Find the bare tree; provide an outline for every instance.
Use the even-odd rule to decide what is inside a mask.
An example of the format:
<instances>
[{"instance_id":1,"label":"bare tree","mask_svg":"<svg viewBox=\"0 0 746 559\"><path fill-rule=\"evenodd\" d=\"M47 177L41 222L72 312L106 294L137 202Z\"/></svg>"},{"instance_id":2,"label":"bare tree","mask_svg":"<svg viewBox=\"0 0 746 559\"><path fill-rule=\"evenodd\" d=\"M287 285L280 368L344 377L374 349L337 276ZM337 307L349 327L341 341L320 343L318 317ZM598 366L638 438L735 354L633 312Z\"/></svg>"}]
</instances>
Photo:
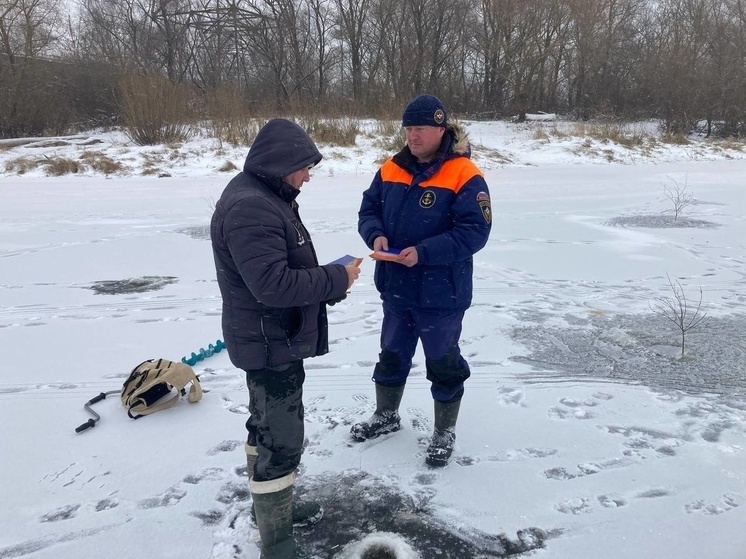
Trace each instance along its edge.
<instances>
[{"instance_id":1,"label":"bare tree","mask_svg":"<svg viewBox=\"0 0 746 559\"><path fill-rule=\"evenodd\" d=\"M43 109L53 102L56 72L46 60L60 38L60 8L58 0L0 0L0 137L39 133L45 128L52 127L46 118L50 114Z\"/></svg>"},{"instance_id":2,"label":"bare tree","mask_svg":"<svg viewBox=\"0 0 746 559\"><path fill-rule=\"evenodd\" d=\"M685 177L684 185L680 185L676 180L669 176L668 178L672 181L673 185L663 184L665 197L672 203L674 215L674 223L676 223L683 209L692 204L693 199L693 195L687 191L687 178Z\"/></svg>"},{"instance_id":3,"label":"bare tree","mask_svg":"<svg viewBox=\"0 0 746 559\"><path fill-rule=\"evenodd\" d=\"M0 0L0 126L3 134L18 134L19 125L27 131L51 129L34 123L35 116L61 106L47 100L68 83L72 100L108 94L106 87L84 87L93 77L121 74L123 70L166 75L171 82L184 82L203 91L235 87L253 108L267 107L343 111L350 107L381 114L399 112L402 101L425 90L439 95L454 114L481 115L524 114L530 110L573 111L579 118L611 117L660 118L671 135L687 132L702 121L719 136L746 137L746 0L429 0ZM59 24L67 19L65 38Z\"/></svg>"},{"instance_id":4,"label":"bare tree","mask_svg":"<svg viewBox=\"0 0 746 559\"><path fill-rule=\"evenodd\" d=\"M668 133L675 134L687 133L707 111L702 109L712 103L707 91L708 69L713 62L708 55L706 37L710 29L707 5L711 0L662 0L655 4L651 28L646 31L655 37L645 57L650 64L648 77L654 97L659 105L658 111Z\"/></svg>"},{"instance_id":5,"label":"bare tree","mask_svg":"<svg viewBox=\"0 0 746 559\"><path fill-rule=\"evenodd\" d=\"M344 60L344 66L349 68L351 79L353 100L360 101L363 97L363 67L366 49L370 48L366 35L366 20L371 15L370 0L334 0L340 22L339 26L341 38L349 55Z\"/></svg>"},{"instance_id":6,"label":"bare tree","mask_svg":"<svg viewBox=\"0 0 746 559\"><path fill-rule=\"evenodd\" d=\"M685 343L687 333L699 326L707 316L706 312L702 313L701 309L703 298L703 294L701 285L699 289L699 300L695 306L691 305L687 298L683 288L678 280L672 281L667 273L668 282L672 293L672 297L662 297L655 300L650 306L651 310L671 322L675 325L680 335L680 340L681 358L685 353Z\"/></svg>"}]
</instances>

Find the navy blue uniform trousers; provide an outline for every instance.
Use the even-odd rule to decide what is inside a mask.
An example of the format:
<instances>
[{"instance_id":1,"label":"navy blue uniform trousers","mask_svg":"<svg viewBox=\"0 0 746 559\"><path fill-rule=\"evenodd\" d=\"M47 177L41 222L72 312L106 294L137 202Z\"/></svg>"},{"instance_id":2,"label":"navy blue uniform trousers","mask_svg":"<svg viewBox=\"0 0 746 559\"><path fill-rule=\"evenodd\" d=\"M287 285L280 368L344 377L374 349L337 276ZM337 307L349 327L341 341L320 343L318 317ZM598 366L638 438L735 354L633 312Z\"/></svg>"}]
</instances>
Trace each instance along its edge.
<instances>
[{"instance_id":1,"label":"navy blue uniform trousers","mask_svg":"<svg viewBox=\"0 0 746 559\"><path fill-rule=\"evenodd\" d=\"M460 399L464 391L464 382L470 375L470 370L466 361L462 356L458 345L465 310L449 311L404 307L398 307L384 300L383 305L384 315L381 336L381 352L374 370L373 379L376 383L387 386L401 386L405 384L410 371L418 340L421 341L426 360L427 379L431 382L431 392L434 399L446 403Z\"/></svg>"}]
</instances>

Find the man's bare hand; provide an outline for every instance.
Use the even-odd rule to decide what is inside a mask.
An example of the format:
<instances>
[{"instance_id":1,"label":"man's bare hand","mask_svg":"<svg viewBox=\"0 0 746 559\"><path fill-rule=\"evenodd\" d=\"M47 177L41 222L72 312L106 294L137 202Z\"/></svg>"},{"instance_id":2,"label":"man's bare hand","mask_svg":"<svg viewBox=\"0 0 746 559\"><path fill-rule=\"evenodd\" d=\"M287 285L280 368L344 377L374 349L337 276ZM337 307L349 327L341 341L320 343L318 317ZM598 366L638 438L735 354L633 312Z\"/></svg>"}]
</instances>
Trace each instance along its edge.
<instances>
[{"instance_id":1,"label":"man's bare hand","mask_svg":"<svg viewBox=\"0 0 746 559\"><path fill-rule=\"evenodd\" d=\"M398 258L399 263L403 264L409 267L415 266L418 262L418 255L417 251L415 247L408 247L403 249L399 255Z\"/></svg>"},{"instance_id":2,"label":"man's bare hand","mask_svg":"<svg viewBox=\"0 0 746 559\"><path fill-rule=\"evenodd\" d=\"M379 236L374 240L373 249L375 251L388 251L389 247L387 238L384 236Z\"/></svg>"},{"instance_id":3,"label":"man's bare hand","mask_svg":"<svg viewBox=\"0 0 746 559\"><path fill-rule=\"evenodd\" d=\"M357 280L360 274L360 268L352 264L348 264L350 265L345 266L347 272L348 278L348 289L351 287L355 280Z\"/></svg>"}]
</instances>

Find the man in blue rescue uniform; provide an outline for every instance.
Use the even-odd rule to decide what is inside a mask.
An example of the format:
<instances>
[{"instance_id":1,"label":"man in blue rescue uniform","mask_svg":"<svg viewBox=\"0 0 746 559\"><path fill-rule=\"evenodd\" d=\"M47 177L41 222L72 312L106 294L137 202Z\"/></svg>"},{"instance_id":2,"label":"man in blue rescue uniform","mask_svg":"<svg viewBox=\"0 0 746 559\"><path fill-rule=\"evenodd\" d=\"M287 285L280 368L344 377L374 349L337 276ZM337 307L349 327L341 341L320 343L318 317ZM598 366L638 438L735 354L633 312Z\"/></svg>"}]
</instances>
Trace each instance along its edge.
<instances>
[{"instance_id":1,"label":"man in blue rescue uniform","mask_svg":"<svg viewBox=\"0 0 746 559\"><path fill-rule=\"evenodd\" d=\"M426 464L435 467L447 465L455 445L455 428L466 379L470 376L470 370L458 347L463 317L472 300L473 255L486 245L491 229L491 209L489 191L482 172L470 159L470 145L465 130L457 124L448 122L445 107L436 96L421 94L408 104L401 117L407 143L402 150L384 163L365 192L359 212L358 230L365 243L375 251L400 251L395 260L376 262L375 283L383 302L383 318L380 356L373 373L376 395L376 411L370 418L352 426L351 435L354 440L363 441L401 429L401 420L398 411L418 341L421 341L426 359L426 370L434 403L434 432L426 454Z\"/></svg>"}]
</instances>

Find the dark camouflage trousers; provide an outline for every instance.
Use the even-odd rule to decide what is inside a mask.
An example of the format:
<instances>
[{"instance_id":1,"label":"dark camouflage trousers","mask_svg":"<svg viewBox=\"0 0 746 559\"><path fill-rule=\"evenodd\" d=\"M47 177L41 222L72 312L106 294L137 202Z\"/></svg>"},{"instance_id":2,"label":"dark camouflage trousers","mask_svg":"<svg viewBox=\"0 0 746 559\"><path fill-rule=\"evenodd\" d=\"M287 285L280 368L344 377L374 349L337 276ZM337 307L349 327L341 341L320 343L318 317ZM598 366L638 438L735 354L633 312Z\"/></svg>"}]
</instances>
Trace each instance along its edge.
<instances>
[{"instance_id":1,"label":"dark camouflage trousers","mask_svg":"<svg viewBox=\"0 0 746 559\"><path fill-rule=\"evenodd\" d=\"M249 419L245 422L248 433L247 443L257 447L258 455L253 478L257 481L266 481L279 478L292 473L299 465L303 449L304 433L304 409L302 399L302 387L305 377L302 359L281 366L254 370L246 370L246 378L249 394Z\"/></svg>"}]
</instances>

